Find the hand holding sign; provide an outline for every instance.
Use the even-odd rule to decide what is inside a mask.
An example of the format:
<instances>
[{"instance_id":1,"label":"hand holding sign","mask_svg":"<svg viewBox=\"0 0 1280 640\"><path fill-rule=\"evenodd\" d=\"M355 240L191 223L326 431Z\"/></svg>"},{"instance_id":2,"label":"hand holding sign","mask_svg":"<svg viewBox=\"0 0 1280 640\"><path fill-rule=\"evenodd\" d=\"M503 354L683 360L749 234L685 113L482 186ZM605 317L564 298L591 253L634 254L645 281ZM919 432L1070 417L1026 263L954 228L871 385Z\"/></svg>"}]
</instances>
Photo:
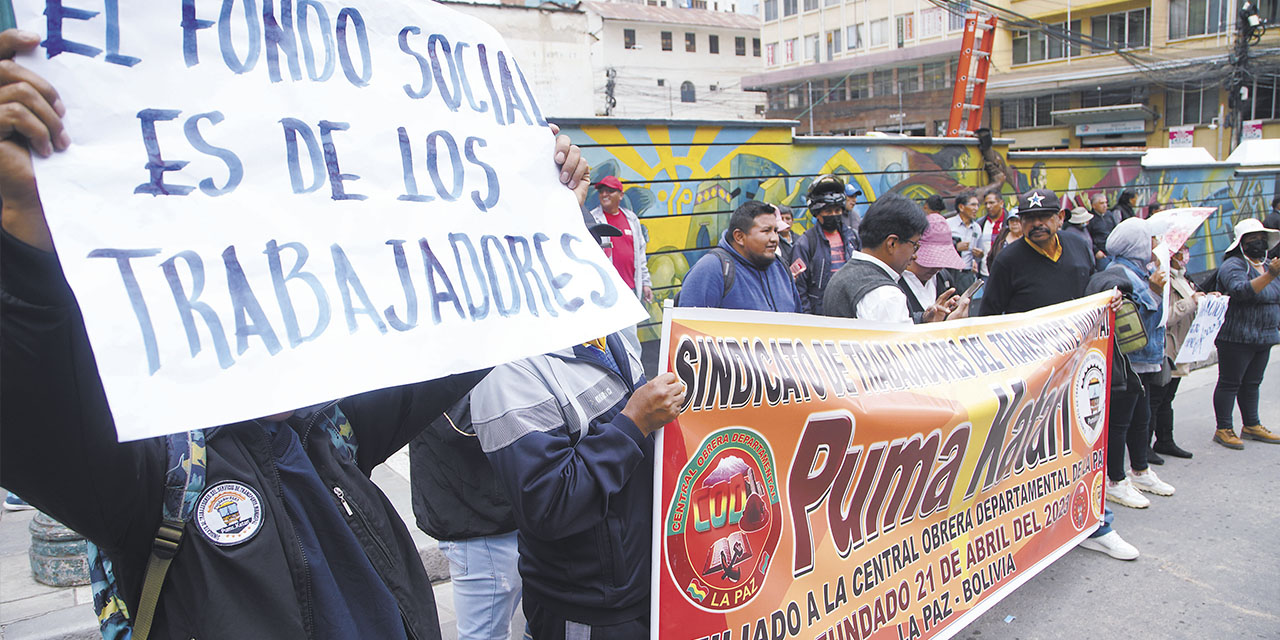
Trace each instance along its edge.
<instances>
[{"instance_id":1,"label":"hand holding sign","mask_svg":"<svg viewBox=\"0 0 1280 640\"><path fill-rule=\"evenodd\" d=\"M69 147L70 139L62 124L65 108L56 92L44 79L13 61L15 54L32 50L39 44L40 38L36 34L14 30L0 31L0 197L4 202L4 227L16 237L43 250L52 250L52 242L41 210L29 148L43 157Z\"/></svg>"}]
</instances>

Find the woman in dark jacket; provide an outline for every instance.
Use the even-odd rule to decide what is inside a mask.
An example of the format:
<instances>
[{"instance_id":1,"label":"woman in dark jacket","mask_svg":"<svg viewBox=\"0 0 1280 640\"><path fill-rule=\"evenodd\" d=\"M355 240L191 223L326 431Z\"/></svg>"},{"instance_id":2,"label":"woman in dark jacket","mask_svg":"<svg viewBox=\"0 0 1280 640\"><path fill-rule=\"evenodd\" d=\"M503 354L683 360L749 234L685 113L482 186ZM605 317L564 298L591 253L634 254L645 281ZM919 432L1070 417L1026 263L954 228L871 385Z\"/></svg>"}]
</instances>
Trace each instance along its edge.
<instances>
[{"instance_id":1,"label":"woman in dark jacket","mask_svg":"<svg viewBox=\"0 0 1280 640\"><path fill-rule=\"evenodd\" d=\"M1257 219L1246 219L1235 225L1235 238L1226 253L1217 274L1217 288L1231 298L1223 324L1216 338L1216 345L1219 357L1219 376L1213 399L1216 418L1216 430L1213 440L1228 448L1243 449L1243 442L1234 431L1232 420L1233 405L1239 406L1243 423L1241 434L1244 438L1280 445L1280 437L1262 426L1258 411L1260 387L1268 362L1271 347L1280 342L1280 258L1267 259L1267 252L1280 244L1280 231L1266 229Z\"/></svg>"},{"instance_id":2,"label":"woman in dark jacket","mask_svg":"<svg viewBox=\"0 0 1280 640\"><path fill-rule=\"evenodd\" d=\"M1136 192L1127 189L1122 192L1117 201L1115 209L1120 213L1120 221L1134 217L1136 213L1133 202L1136 197Z\"/></svg>"}]
</instances>

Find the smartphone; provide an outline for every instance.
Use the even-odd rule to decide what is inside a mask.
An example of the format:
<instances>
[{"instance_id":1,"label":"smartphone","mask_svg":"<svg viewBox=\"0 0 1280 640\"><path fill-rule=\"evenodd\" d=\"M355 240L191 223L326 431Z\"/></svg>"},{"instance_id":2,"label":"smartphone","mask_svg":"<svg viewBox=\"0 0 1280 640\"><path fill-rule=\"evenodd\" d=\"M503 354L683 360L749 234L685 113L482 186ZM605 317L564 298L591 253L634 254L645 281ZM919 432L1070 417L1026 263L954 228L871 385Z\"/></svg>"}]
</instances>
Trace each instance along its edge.
<instances>
[{"instance_id":1,"label":"smartphone","mask_svg":"<svg viewBox=\"0 0 1280 640\"><path fill-rule=\"evenodd\" d=\"M979 278L973 284L969 286L961 296L963 298L973 299L972 296L981 288L985 285L985 281Z\"/></svg>"}]
</instances>

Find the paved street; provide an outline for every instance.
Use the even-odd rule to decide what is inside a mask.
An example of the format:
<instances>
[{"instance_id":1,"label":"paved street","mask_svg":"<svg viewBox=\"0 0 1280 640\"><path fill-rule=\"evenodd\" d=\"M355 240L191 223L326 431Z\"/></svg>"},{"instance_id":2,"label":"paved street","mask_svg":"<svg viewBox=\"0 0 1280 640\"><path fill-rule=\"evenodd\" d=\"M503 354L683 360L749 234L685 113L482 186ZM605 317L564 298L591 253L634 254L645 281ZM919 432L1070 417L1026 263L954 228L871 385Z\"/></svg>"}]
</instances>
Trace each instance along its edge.
<instances>
[{"instance_id":1,"label":"paved street","mask_svg":"<svg viewBox=\"0 0 1280 640\"><path fill-rule=\"evenodd\" d=\"M1196 456L1190 461L1170 459L1156 473L1178 489L1173 497L1151 496L1153 506L1141 511L1114 505L1116 530L1143 554L1136 561L1124 562L1082 548L1071 551L963 631L957 638L991 640L1019 640L1073 638L1227 639L1280 638L1280 446L1247 441L1245 451L1232 451L1210 441L1214 426L1211 400L1217 367L1197 371L1182 383L1175 401L1175 439ZM1274 354L1263 384L1261 418L1274 430L1280 430L1280 360Z\"/></svg>"},{"instance_id":2,"label":"paved street","mask_svg":"<svg viewBox=\"0 0 1280 640\"><path fill-rule=\"evenodd\" d=\"M1211 400L1216 368L1198 371L1184 381L1176 401L1178 441L1197 455L1192 461L1171 460L1157 472L1179 490L1173 498L1152 497L1153 507L1139 511L1117 506L1116 530L1143 553L1135 562L1123 562L1083 549L1073 550L956 636L967 639L1147 638L1160 639L1280 638L1280 488L1280 447L1247 441L1245 451L1231 451L1210 442L1213 426ZM26 560L28 512L0 515L0 637L13 640L95 638L87 588L55 589L32 582ZM406 461L398 456L375 472L375 479L410 519ZM1280 428L1280 356L1272 360L1263 389L1263 422ZM435 588L446 639L456 638L450 587L446 581ZM412 528L433 576L445 573L433 542Z\"/></svg>"}]
</instances>

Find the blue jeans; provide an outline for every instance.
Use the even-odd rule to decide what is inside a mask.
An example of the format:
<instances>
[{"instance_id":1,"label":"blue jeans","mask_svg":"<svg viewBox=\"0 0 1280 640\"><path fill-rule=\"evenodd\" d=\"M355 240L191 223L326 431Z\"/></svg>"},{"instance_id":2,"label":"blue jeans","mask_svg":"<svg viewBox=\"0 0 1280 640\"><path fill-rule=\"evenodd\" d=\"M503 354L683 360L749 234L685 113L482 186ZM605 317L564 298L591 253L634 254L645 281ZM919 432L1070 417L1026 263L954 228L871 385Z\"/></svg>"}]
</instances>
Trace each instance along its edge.
<instances>
[{"instance_id":1,"label":"blue jeans","mask_svg":"<svg viewBox=\"0 0 1280 640\"><path fill-rule=\"evenodd\" d=\"M1114 518L1114 514L1108 507L1104 507L1104 516L1098 527L1088 538L1097 538L1107 534L1113 530L1112 525Z\"/></svg>"},{"instance_id":2,"label":"blue jeans","mask_svg":"<svg viewBox=\"0 0 1280 640\"><path fill-rule=\"evenodd\" d=\"M511 637L510 625L521 597L521 582L518 570L518 548L516 531L504 534L453 541L439 541L439 548L449 561L459 640L507 640Z\"/></svg>"}]
</instances>

